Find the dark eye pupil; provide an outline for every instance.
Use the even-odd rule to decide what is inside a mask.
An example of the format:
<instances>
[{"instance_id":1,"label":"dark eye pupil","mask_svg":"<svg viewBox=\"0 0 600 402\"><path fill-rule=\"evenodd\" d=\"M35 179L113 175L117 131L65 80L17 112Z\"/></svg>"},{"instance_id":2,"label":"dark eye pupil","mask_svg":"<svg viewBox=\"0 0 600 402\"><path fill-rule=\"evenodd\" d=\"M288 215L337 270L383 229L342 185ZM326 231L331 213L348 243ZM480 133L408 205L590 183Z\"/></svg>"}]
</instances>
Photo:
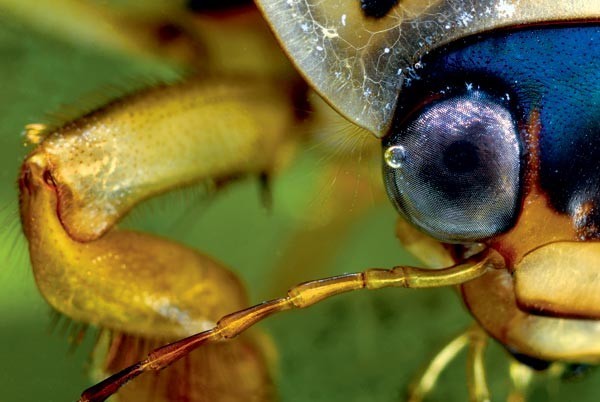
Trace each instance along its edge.
<instances>
[{"instance_id":1,"label":"dark eye pupil","mask_svg":"<svg viewBox=\"0 0 600 402\"><path fill-rule=\"evenodd\" d=\"M459 174L471 172L477 168L480 163L477 147L470 142L464 140L460 140L454 142L447 147L443 154L443 162L449 172Z\"/></svg>"}]
</instances>

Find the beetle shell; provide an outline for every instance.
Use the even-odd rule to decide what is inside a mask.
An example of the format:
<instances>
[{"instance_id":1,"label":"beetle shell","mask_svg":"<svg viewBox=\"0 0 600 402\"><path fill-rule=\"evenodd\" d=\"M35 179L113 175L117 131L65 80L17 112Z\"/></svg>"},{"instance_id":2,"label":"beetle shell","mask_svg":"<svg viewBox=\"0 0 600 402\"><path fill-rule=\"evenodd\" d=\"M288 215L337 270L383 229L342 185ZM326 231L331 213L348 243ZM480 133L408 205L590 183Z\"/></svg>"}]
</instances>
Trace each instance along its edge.
<instances>
[{"instance_id":1,"label":"beetle shell","mask_svg":"<svg viewBox=\"0 0 600 402\"><path fill-rule=\"evenodd\" d=\"M259 0L258 4L271 24L282 45L305 78L330 104L349 120L381 137L390 126L399 90L420 74L419 60L426 53L444 44L463 37L502 27L537 23L543 21L559 21L594 18L600 17L600 2L583 0L568 2L530 0L515 2L496 0L469 2L458 0L424 2L419 0L403 1L389 10L384 17L375 18L366 14L359 1L335 0L312 1L298 0Z\"/></svg>"}]
</instances>

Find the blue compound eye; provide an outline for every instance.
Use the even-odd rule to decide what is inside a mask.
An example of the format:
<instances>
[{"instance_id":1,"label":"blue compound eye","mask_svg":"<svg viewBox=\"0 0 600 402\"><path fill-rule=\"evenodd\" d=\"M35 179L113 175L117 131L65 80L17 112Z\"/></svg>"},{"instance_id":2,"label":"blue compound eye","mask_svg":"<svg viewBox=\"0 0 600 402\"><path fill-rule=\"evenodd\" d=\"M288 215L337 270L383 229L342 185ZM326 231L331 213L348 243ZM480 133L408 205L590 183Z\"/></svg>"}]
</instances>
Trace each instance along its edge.
<instances>
[{"instance_id":1,"label":"blue compound eye","mask_svg":"<svg viewBox=\"0 0 600 402\"><path fill-rule=\"evenodd\" d=\"M508 229L513 222L519 194L521 165L519 135L513 116L504 104L477 90L471 90L465 94L433 102L426 105L412 118L393 129L384 142L384 178L388 194L398 211L410 221L435 238L450 242L472 241L486 238Z\"/></svg>"}]
</instances>

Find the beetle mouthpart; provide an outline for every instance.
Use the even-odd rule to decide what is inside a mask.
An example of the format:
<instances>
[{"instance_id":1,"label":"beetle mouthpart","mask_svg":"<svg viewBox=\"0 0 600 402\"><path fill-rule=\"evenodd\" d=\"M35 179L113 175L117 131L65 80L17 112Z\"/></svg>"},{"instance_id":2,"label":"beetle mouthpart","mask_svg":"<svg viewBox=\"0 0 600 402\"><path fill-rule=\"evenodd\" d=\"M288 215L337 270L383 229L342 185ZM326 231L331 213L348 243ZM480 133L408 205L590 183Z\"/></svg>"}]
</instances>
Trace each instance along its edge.
<instances>
[{"instance_id":1,"label":"beetle mouthpart","mask_svg":"<svg viewBox=\"0 0 600 402\"><path fill-rule=\"evenodd\" d=\"M540 315L575 318L600 319L600 242L557 242L536 249L526 255L514 268L515 291L517 302L522 309Z\"/></svg>"}]
</instances>

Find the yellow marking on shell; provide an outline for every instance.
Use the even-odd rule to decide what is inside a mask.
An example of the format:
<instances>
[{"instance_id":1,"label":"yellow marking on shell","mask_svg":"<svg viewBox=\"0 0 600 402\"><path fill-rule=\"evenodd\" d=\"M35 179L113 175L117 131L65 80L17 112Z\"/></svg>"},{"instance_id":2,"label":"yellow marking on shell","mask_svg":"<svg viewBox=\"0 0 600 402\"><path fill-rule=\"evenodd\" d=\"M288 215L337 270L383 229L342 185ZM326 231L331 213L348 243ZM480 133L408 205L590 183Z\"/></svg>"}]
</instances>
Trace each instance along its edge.
<instances>
[{"instance_id":1,"label":"yellow marking on shell","mask_svg":"<svg viewBox=\"0 0 600 402\"><path fill-rule=\"evenodd\" d=\"M526 127L528 137L527 146L527 169L523 182L524 192L521 210L518 214L517 219L510 230L493 238L489 241L490 245L502 253L509 262L509 269L514 269L525 255L537 248L554 242L565 241L576 241L578 236L577 232L570 217L555 210L547 194L543 189L540 183L540 167L541 161L539 148L541 127L540 118L540 112L534 108L530 114Z\"/></svg>"}]
</instances>

